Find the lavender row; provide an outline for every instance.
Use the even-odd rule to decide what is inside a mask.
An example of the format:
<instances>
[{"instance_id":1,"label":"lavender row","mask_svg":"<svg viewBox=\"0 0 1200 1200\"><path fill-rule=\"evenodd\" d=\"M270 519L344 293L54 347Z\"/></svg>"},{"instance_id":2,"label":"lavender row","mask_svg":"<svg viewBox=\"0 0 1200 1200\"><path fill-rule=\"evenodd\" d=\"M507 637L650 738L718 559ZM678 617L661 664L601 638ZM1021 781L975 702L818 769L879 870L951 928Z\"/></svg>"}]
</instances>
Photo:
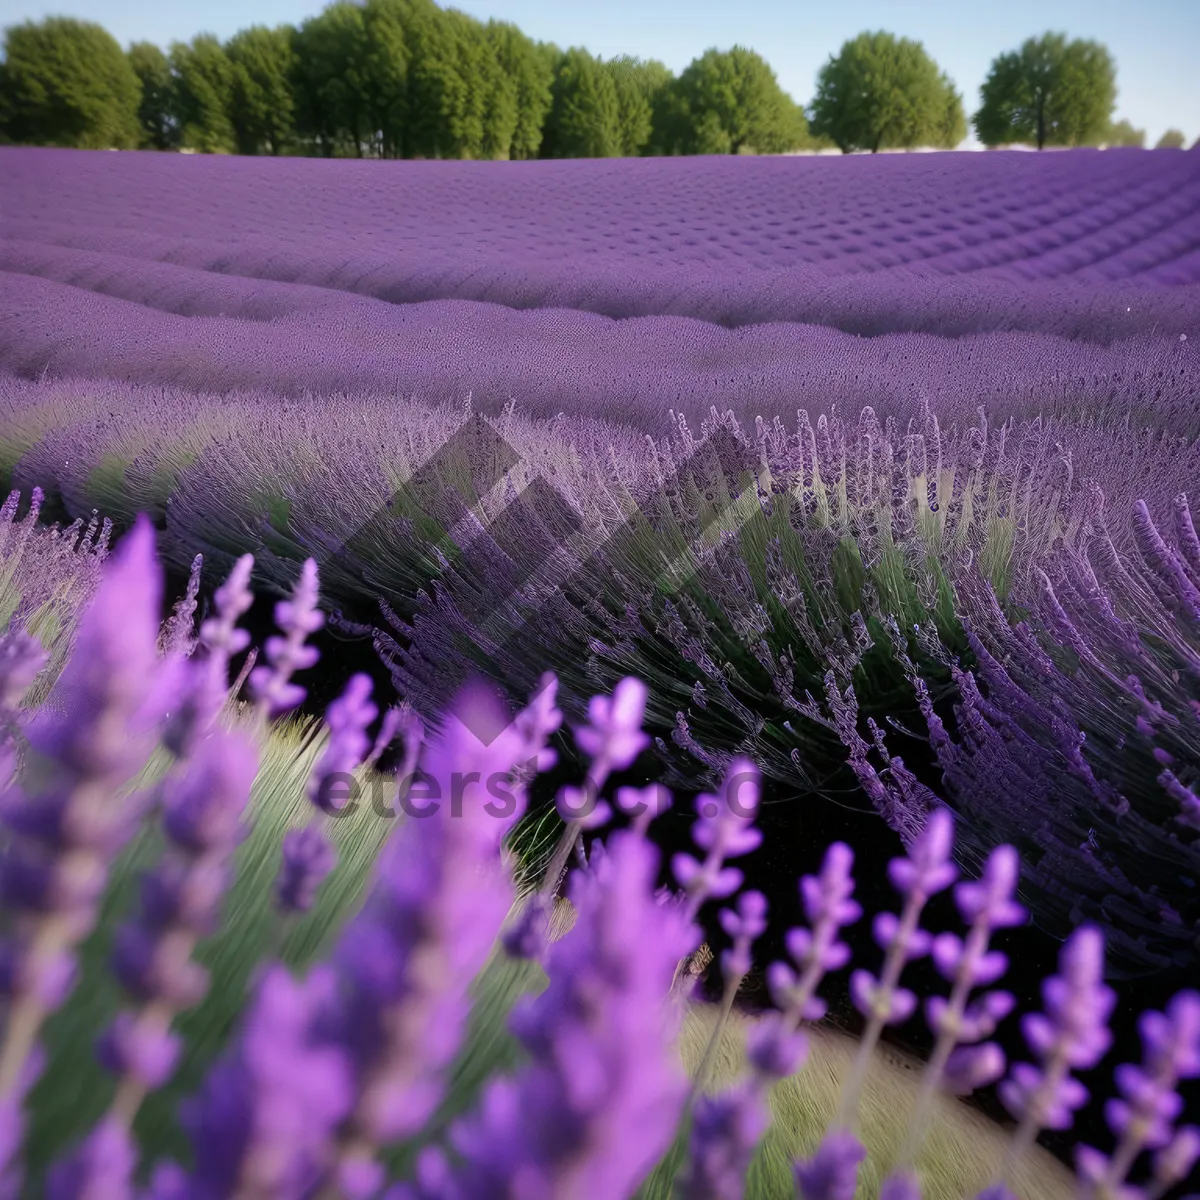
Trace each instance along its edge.
<instances>
[{"instance_id":1,"label":"lavender row","mask_svg":"<svg viewBox=\"0 0 1200 1200\"><path fill-rule=\"evenodd\" d=\"M783 321L828 324L863 335L916 329L946 335L1020 329L1100 341L1194 329L1200 268L1200 170L1191 156L1080 151L1054 156L956 154L865 162L765 158L507 163L337 163L322 162L122 156L119 163L89 152L7 150L6 266L61 274L64 263L37 257L36 245L102 253L149 266L149 276L114 282L126 292L154 296L162 262L210 273L349 292L402 304L441 299L490 301L514 308L571 307L614 317L678 314L731 326Z\"/></svg>"},{"instance_id":2,"label":"lavender row","mask_svg":"<svg viewBox=\"0 0 1200 1200\"><path fill-rule=\"evenodd\" d=\"M263 321L263 298L254 285L246 316L221 315L223 300L196 304L196 316L167 312L63 282L0 272L0 301L6 309L0 352L0 376L92 379L108 391L113 383L146 384L200 392L255 391L267 402L313 393L386 393L436 403L472 396L479 410L496 412L513 398L523 413L599 418L658 433L670 408L698 422L713 404L749 423L757 416L791 418L797 407L874 406L886 415L928 398L947 424L969 420L981 403L1000 421L1011 415L1133 413L1135 422L1193 436L1200 427L1200 343L1190 305L1175 292L1124 297L1154 334L1099 347L1039 332L997 332L950 339L912 333L863 338L812 325L764 324L733 330L690 318L659 316L622 320L559 308L524 311L473 301L434 301L401 307L363 299L327 300L308 308Z\"/></svg>"},{"instance_id":3,"label":"lavender row","mask_svg":"<svg viewBox=\"0 0 1200 1200\"><path fill-rule=\"evenodd\" d=\"M611 773L629 767L649 740L642 729L648 691L632 677L590 700L574 741L589 762L583 788L562 788L563 848L622 812L630 826L593 842L569 885L575 927L555 940L545 924L559 881L553 862L541 890L513 923L514 882L500 855L501 840L524 810L531 780L556 762L549 742L563 724L553 676L544 676L528 706L511 719L477 686L462 693L428 738L410 728L430 800L451 790L460 802L405 825L382 852L365 906L342 930L327 961L298 979L278 964L264 964L243 1020L182 1117L193 1142L193 1166L157 1162L144 1192L134 1183L142 1153L129 1127L143 1096L169 1075L180 1048L169 1032L175 1010L193 1002L204 981L187 957L196 931L211 933L258 757L253 741L211 725L225 696L229 655L246 646L236 621L248 606L249 560L240 561L194 641L200 653L157 653L159 572L148 525L140 521L110 562L59 686L70 713L15 715L26 766L4 794L6 901L21 914L5 956L9 1007L0 1058L5 1185L19 1185L22 1099L41 1069L37 1031L73 988L73 950L92 925L109 858L157 808L172 849L146 877L142 907L113 964L138 1004L114 1024L101 1049L118 1082L111 1107L90 1136L49 1172L47 1196L182 1200L253 1194L286 1200L328 1192L361 1200L451 1200L531 1191L541 1195L630 1196L691 1117L688 1163L678 1181L683 1195L737 1197L768 1117L770 1085L800 1069L807 1051L802 1023L821 1018L820 980L849 965L840 930L858 920L850 847L831 845L820 873L799 881L807 923L787 936L790 960L768 968L778 1012L758 1025L748 1047L752 1075L729 1092L704 1094L704 1068L689 1087L675 1040L688 990L676 986L679 962L699 941L694 919L706 903L727 902L720 919L734 942L724 961L729 1006L765 927L766 903L731 862L758 847L759 772L748 759L734 759L717 791L697 798L692 852L671 859L672 887L659 890L659 856L645 834L670 799L660 786L618 789L611 802L594 803ZM911 1017L919 998L900 984L906 964L929 954L952 991L925 1001L938 1038L900 1156L887 1167L885 1196L920 1198L917 1162L933 1091L946 1086L963 1093L1002 1077L1001 1096L1019 1124L983 1198L1000 1200L1039 1128L1067 1129L1088 1093L1073 1073L1096 1066L1111 1046L1102 934L1089 925L1072 934L1044 991L1044 1012L1022 1019L1032 1060L1009 1067L991 1035L1015 1002L997 988L1008 960L988 945L993 931L1022 923L1019 857L1010 845L992 847L977 877L954 890L967 938L920 928L927 901L955 883L952 817L934 807L888 875L903 899L900 913L877 914L873 932L885 956L877 973L856 969L850 987L868 1025L831 1128L794 1170L797 1195L812 1200L852 1195L866 1149L857 1137L860 1090L881 1029ZM1113 1150L1079 1148L1080 1195L1157 1195L1185 1178L1200 1156L1200 1129L1183 1123L1179 1082L1200 1074L1200 995L1186 990L1143 1020L1144 1062L1117 1070L1119 1096L1108 1107ZM529 1057L514 1075L490 1080L476 1110L451 1126L447 1145L426 1145L409 1182L390 1180L380 1151L419 1134L436 1110L465 1029L470 986L499 938L507 952L542 962L549 987L519 1005L509 1023ZM259 720L286 710L302 692L289 678L316 658L304 640L318 627L315 565L309 562L277 616L279 632L249 684ZM375 714L355 680L329 715L330 742L309 791L321 811L321 773L362 759L369 747L361 732ZM176 759L157 791L113 798L158 736ZM281 885L313 859L295 838L284 846ZM1143 1184L1125 1183L1141 1151L1153 1151ZM41 662L9 671L17 695Z\"/></svg>"}]
</instances>

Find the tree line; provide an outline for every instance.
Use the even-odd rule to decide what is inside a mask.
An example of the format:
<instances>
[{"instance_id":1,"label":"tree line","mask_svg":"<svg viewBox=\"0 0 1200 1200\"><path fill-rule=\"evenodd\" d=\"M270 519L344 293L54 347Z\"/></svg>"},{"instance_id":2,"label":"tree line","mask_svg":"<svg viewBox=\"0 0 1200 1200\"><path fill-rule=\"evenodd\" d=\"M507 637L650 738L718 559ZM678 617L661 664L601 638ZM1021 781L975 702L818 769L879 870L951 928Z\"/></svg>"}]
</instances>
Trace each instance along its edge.
<instances>
[{"instance_id":1,"label":"tree line","mask_svg":"<svg viewBox=\"0 0 1200 1200\"><path fill-rule=\"evenodd\" d=\"M661 62L624 55L606 61L583 50L534 41L509 22L481 21L428 0L339 0L299 26L247 27L225 42L205 33L163 49L141 41L125 50L98 24L58 16L7 28L0 72L0 141L19 144L337 157L503 159L785 152L835 146L844 151L958 145L967 134L963 98L919 42L885 33L861 33L825 64L807 112L782 90L768 62L747 47L706 51L676 76ZM1144 144L1144 134L1112 121L1116 70L1105 47L1048 34L994 60L972 123L985 145ZM1171 130L1158 144L1183 146L1183 135Z\"/></svg>"}]
</instances>

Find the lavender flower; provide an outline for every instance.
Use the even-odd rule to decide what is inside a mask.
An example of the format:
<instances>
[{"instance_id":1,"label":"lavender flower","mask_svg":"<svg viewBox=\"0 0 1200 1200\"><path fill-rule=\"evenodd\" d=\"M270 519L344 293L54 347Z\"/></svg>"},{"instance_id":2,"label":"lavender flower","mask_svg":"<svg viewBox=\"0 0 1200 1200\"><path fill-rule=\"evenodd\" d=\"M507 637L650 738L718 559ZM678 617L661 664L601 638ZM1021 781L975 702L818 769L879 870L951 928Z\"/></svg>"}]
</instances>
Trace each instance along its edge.
<instances>
[{"instance_id":1,"label":"lavender flower","mask_svg":"<svg viewBox=\"0 0 1200 1200\"><path fill-rule=\"evenodd\" d=\"M45 1190L47 1200L134 1200L133 1177L138 1159L136 1144L127 1127L118 1120L108 1116L100 1122L77 1151L50 1169Z\"/></svg>"},{"instance_id":2,"label":"lavender flower","mask_svg":"<svg viewBox=\"0 0 1200 1200\"><path fill-rule=\"evenodd\" d=\"M325 618L318 608L318 575L316 561L310 558L306 560L289 600L281 601L275 607L275 621L283 636L268 637L265 648L269 666L256 667L250 674L250 687L261 714L274 718L300 705L306 693L305 689L290 682L293 672L311 667L318 659L320 652L304 643L307 637L321 628Z\"/></svg>"},{"instance_id":3,"label":"lavender flower","mask_svg":"<svg viewBox=\"0 0 1200 1200\"><path fill-rule=\"evenodd\" d=\"M282 844L282 864L276 884L276 899L279 910L285 913L304 913L311 909L320 886L337 864L337 853L324 831L313 825L286 832Z\"/></svg>"},{"instance_id":4,"label":"lavender flower","mask_svg":"<svg viewBox=\"0 0 1200 1200\"><path fill-rule=\"evenodd\" d=\"M192 654L199 642L193 635L194 621L200 583L200 575L204 556L197 554L193 559L184 596L175 603L172 614L164 624L159 639L159 652L165 658L187 658Z\"/></svg>"},{"instance_id":5,"label":"lavender flower","mask_svg":"<svg viewBox=\"0 0 1200 1200\"><path fill-rule=\"evenodd\" d=\"M678 853L671 859L672 871L687 896L686 916L690 922L708 897L722 898L731 895L742 883L742 873L738 869L724 866L725 859L748 854L761 844L762 833L751 824L757 813L759 797L759 775L757 767L747 758L735 758L730 764L718 795L702 793L696 799L697 819L693 826L692 838L695 845L706 852L703 863L687 853Z\"/></svg>"},{"instance_id":6,"label":"lavender flower","mask_svg":"<svg viewBox=\"0 0 1200 1200\"><path fill-rule=\"evenodd\" d=\"M1021 1020L1025 1039L1041 1061L1041 1068L1028 1063L1016 1063L998 1091L1004 1104L1020 1121L1010 1141L1000 1182L1005 1178L1008 1170L1028 1148L1040 1128L1063 1129L1071 1126L1074 1112L1087 1100L1087 1089L1069 1074L1072 1069L1087 1069L1096 1065L1112 1043L1107 1023L1116 995L1103 984L1103 935L1095 926L1083 925L1067 940L1059 956L1059 973L1042 983L1046 1015L1028 1014Z\"/></svg>"},{"instance_id":7,"label":"lavender flower","mask_svg":"<svg viewBox=\"0 0 1200 1200\"><path fill-rule=\"evenodd\" d=\"M0 636L0 717L8 721L49 657L38 640L25 632L11 630Z\"/></svg>"},{"instance_id":8,"label":"lavender flower","mask_svg":"<svg viewBox=\"0 0 1200 1200\"><path fill-rule=\"evenodd\" d=\"M1179 1141L1196 1143L1200 1128L1186 1127L1177 1132L1172 1125L1183 1109L1183 1101L1176 1091L1178 1080L1200 1076L1200 993L1184 990L1173 997L1165 1014L1156 1012L1142 1013L1139 1025L1146 1053L1141 1068L1128 1064L1116 1068L1116 1083L1122 1098L1108 1101L1105 1115L1119 1142L1110 1157L1088 1146L1079 1146L1076 1155L1077 1169L1084 1184L1083 1195L1091 1200L1119 1200L1131 1192L1124 1180L1137 1157L1145 1148L1159 1152L1155 1160L1155 1181L1163 1191L1181 1178L1195 1161L1197 1153ZM1173 1162L1172 1158L1192 1159L1192 1163ZM1169 1147L1175 1153L1163 1155Z\"/></svg>"},{"instance_id":9,"label":"lavender flower","mask_svg":"<svg viewBox=\"0 0 1200 1200\"><path fill-rule=\"evenodd\" d=\"M160 864L143 878L140 913L117 936L112 965L115 975L142 1006L134 1013L121 1014L99 1046L102 1061L122 1079L114 1109L128 1122L145 1092L161 1086L174 1068L180 1046L170 1029L172 1015L197 1003L208 989L205 971L190 958L195 944L216 929L220 901L228 879L228 859L246 831L241 819L257 769L257 750L243 736L214 734L196 748L185 775L167 790L163 823L169 848Z\"/></svg>"},{"instance_id":10,"label":"lavender flower","mask_svg":"<svg viewBox=\"0 0 1200 1200\"><path fill-rule=\"evenodd\" d=\"M325 1034L350 1058L357 1083L358 1101L342 1136L335 1182L347 1197L372 1196L383 1179L374 1158L377 1146L418 1132L442 1099L445 1068L458 1049L468 1008L467 990L492 948L514 901L512 883L499 858L500 840L525 808L524 791L512 778L518 767L544 759L546 738L562 718L554 706L555 680L545 679L531 705L506 726L490 692L472 686L465 689L437 739L428 746L420 777L430 786L422 799L423 816L411 818L382 854L377 883L365 909L344 932L333 957L341 986ZM489 743L479 740L473 729L501 728Z\"/></svg>"},{"instance_id":11,"label":"lavender flower","mask_svg":"<svg viewBox=\"0 0 1200 1200\"><path fill-rule=\"evenodd\" d=\"M618 682L611 697L593 696L588 705L589 722L575 731L576 744L591 759L582 787L564 787L557 799L557 809L566 826L545 873L542 890L549 895L556 893L570 854L582 830L595 828L607 821L611 813L610 807L599 799L600 792L611 773L628 768L650 740L641 728L648 691L644 683L632 676Z\"/></svg>"},{"instance_id":12,"label":"lavender flower","mask_svg":"<svg viewBox=\"0 0 1200 1200\"><path fill-rule=\"evenodd\" d=\"M925 1003L929 1024L938 1037L925 1069L904 1143L898 1156L894 1186L899 1191L911 1185L910 1168L924 1140L933 1094L940 1083L957 1092L968 1092L997 1080L1005 1070L1005 1056L994 1042L975 1046L993 1033L999 1023L1013 1008L1016 1000L1009 992L990 991L968 1006L971 989L996 981L1007 968L1007 960L1002 953L986 949L993 930L1023 923L1026 911L1012 899L1019 875L1019 860L1015 848L1003 844L991 852L979 881L958 883L954 893L959 912L970 927L966 941L946 932L933 939L932 956L938 971L953 984L949 1000L933 996Z\"/></svg>"},{"instance_id":13,"label":"lavender flower","mask_svg":"<svg viewBox=\"0 0 1200 1200\"><path fill-rule=\"evenodd\" d=\"M23 914L16 947L20 962L0 1056L0 1101L13 1094L45 1014L60 1005L69 990L74 947L90 932L112 854L128 837L138 816L135 803L114 800L114 793L139 767L150 747L140 709L148 702L155 679L161 572L154 556L154 533L148 521L140 517L105 567L102 582L79 624L75 651L55 686L63 705L42 710L27 725L27 738L40 760L40 790L34 794L13 786L0 798L3 820L13 837L5 852L0 881L6 903Z\"/></svg>"},{"instance_id":14,"label":"lavender flower","mask_svg":"<svg viewBox=\"0 0 1200 1200\"><path fill-rule=\"evenodd\" d=\"M248 553L238 559L226 580L214 593L215 615L202 622L197 639L203 654L186 662L180 675L178 705L165 724L162 736L163 745L178 758L186 758L195 742L210 726L225 703L229 692L228 672L231 658L246 648L251 635L237 627L237 622L253 603L249 582L254 560Z\"/></svg>"},{"instance_id":15,"label":"lavender flower","mask_svg":"<svg viewBox=\"0 0 1200 1200\"><path fill-rule=\"evenodd\" d=\"M308 793L310 800L322 813L332 812L329 789L336 776L350 774L363 761L371 745L366 729L378 714L378 708L369 700L373 685L369 675L359 673L351 677L342 695L330 704L326 714L326 722L330 731L329 742L310 779Z\"/></svg>"},{"instance_id":16,"label":"lavender flower","mask_svg":"<svg viewBox=\"0 0 1200 1200\"><path fill-rule=\"evenodd\" d=\"M765 1095L771 1074L758 1069L742 1084L716 1096L695 1097L705 1085L710 1061L721 1038L739 986L751 967L750 946L766 929L767 898L755 891L742 894L736 910L722 909L719 921L734 943L721 959L726 982L721 1013L694 1081L689 1099L695 1101L687 1167L678 1185L683 1200L738 1200L742 1194L744 1179L755 1146L769 1122ZM751 1061L757 1068L761 1056L752 1052Z\"/></svg>"},{"instance_id":17,"label":"lavender flower","mask_svg":"<svg viewBox=\"0 0 1200 1200\"><path fill-rule=\"evenodd\" d=\"M815 1157L797 1168L797 1181L805 1197L839 1194L839 1189L848 1187L865 1152L854 1135L860 1093L866 1070L884 1025L906 1020L917 1004L914 993L897 985L905 963L929 951L930 938L917 924L928 897L951 885L957 872L950 860L954 826L948 810L938 808L928 815L924 828L915 839L907 856L894 859L888 865L889 880L907 898L901 916L878 914L874 922L874 936L886 952L883 969L878 980L862 969L851 974L850 987L852 1001L868 1019L849 1077L843 1087L838 1113Z\"/></svg>"},{"instance_id":18,"label":"lavender flower","mask_svg":"<svg viewBox=\"0 0 1200 1200\"><path fill-rule=\"evenodd\" d=\"M857 1185L857 1168L866 1156L866 1150L850 1132L836 1129L826 1135L816 1153L811 1159L795 1164L794 1171L797 1193L801 1200L853 1200Z\"/></svg>"},{"instance_id":19,"label":"lavender flower","mask_svg":"<svg viewBox=\"0 0 1200 1200\"><path fill-rule=\"evenodd\" d=\"M233 1051L211 1068L199 1097L183 1107L183 1120L195 1149L196 1165L190 1178L174 1164L161 1164L153 1175L147 1200L229 1200L242 1196L298 1197L312 1194L329 1168L332 1133L353 1107L353 1080L343 1055L335 1048L318 1044L312 1033L320 1013L332 1003L336 980L329 968L316 968L303 983L293 980L284 968L274 965L260 980Z\"/></svg>"},{"instance_id":20,"label":"lavender flower","mask_svg":"<svg viewBox=\"0 0 1200 1200\"><path fill-rule=\"evenodd\" d=\"M654 896L659 853L634 831L613 833L605 853L594 855L590 870L574 875L569 894L578 915L573 929L547 951L548 986L539 997L521 1003L510 1024L533 1061L514 1077L490 1082L477 1113L454 1128L451 1138L464 1163L443 1196L488 1200L520 1193L531 1195L628 1196L670 1143L689 1088L672 1042L682 1012L666 1001L678 960L696 946L697 932L674 902L660 903Z\"/></svg>"}]
</instances>

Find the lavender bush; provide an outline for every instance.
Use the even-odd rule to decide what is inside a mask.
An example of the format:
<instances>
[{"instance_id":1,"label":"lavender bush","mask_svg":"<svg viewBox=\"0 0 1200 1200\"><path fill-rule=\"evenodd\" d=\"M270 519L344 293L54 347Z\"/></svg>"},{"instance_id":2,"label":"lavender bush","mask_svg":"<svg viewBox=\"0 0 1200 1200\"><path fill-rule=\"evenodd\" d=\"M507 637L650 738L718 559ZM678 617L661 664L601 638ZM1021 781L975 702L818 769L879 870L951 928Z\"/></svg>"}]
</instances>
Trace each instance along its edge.
<instances>
[{"instance_id":1,"label":"lavender bush","mask_svg":"<svg viewBox=\"0 0 1200 1200\"><path fill-rule=\"evenodd\" d=\"M288 967L275 958L281 813L262 812L249 841L269 829L276 848L239 859L236 912L252 894L268 928L256 945L237 945L238 976L221 980L242 1013L217 1033L225 1048L190 1070L198 1089L178 1110L192 1153L175 1162L133 1117L141 1098L164 1082L177 1044L171 1017L199 995L191 945L218 925L226 867L255 768L254 739L269 747L261 703L227 711L211 734L181 742L131 789L122 784L177 717L179 693L221 661L219 617L201 627L192 658L158 654L158 572L146 523L123 539L81 621L74 651L56 687L70 716L33 708L16 712L17 775L4 796L6 897L22 899L6 952L4 1138L6 1187L20 1190L22 1105L41 1072L63 1068L35 1047L42 1018L72 994L71 952L101 915L101 935L117 913L96 908L114 849L134 832L150 860L134 942L150 954L119 953L116 974L146 1006L105 1041L101 1056L121 1078L80 1101L97 1123L47 1173L45 1195L177 1197L350 1195L354 1196L631 1195L670 1147L682 1120L692 1127L681 1195L739 1196L767 1115L770 1082L794 1075L806 1052L802 1024L819 1018L818 980L849 965L837 930L858 920L848 846L831 846L820 874L800 881L808 924L787 940L794 964L769 971L780 1012L756 1025L747 1044L752 1074L727 1094L706 1089L704 1061L690 1093L677 1039L691 989L678 968L701 934L692 921L706 903L727 904L727 978L747 973L766 907L729 862L757 845L758 769L745 758L730 763L720 790L697 800L696 855L678 854L666 876L647 834L665 801L662 788L618 789L609 807L629 824L594 836L567 889L574 925L523 941L546 975L547 987L515 1008L510 1023L526 1055L513 1072L489 1082L457 1120L439 1116L468 1025L472 981L493 957L517 892L502 840L526 807L528 785L555 762L547 742L562 722L552 678L544 679L526 708L510 721L489 693L467 689L419 745L423 791L405 774L391 784L391 798L411 807L374 862L358 854L356 871L369 875L365 905L331 933L325 961ZM1012 998L989 988L1004 976L1005 956L987 947L990 931L1022 922L1016 851L994 846L979 877L954 886L967 939L921 929L925 901L955 882L953 817L936 805L888 873L903 902L898 915L879 914L873 928L885 955L878 976L859 969L850 986L869 1023L827 1134L794 1164L796 1195L849 1196L865 1160L887 1195L922 1195L922 1146L931 1096L942 1087L964 1093L997 1076L1018 1130L980 1195L1007 1196L1039 1127L1065 1128L1087 1092L1073 1073L1094 1065L1109 1048L1103 933L1086 925L1068 938L1041 1012L1022 1019L1032 1060L1010 1068L989 1036ZM1079 1195L1124 1196L1140 1150L1152 1150L1144 1190L1156 1196L1186 1177L1200 1152L1200 1130L1183 1121L1177 1083L1200 1073L1200 994L1188 990L1143 1020L1144 1062L1118 1071L1120 1097L1108 1106L1113 1146L1079 1151ZM952 990L927 1002L940 1042L926 1069L906 1142L891 1162L873 1162L860 1136L860 1091L879 1030L912 1014L917 998L901 985L906 961L930 953ZM369 755L366 741L354 736L365 696L355 682L330 715L331 743L275 759L305 823L329 756L348 766ZM576 737L597 780L638 752L645 687L626 679L611 702L597 697ZM316 597L316 568L308 566L276 613L283 633L252 693L295 703L277 672L298 662ZM426 1144L405 1170L390 1151L417 1137ZM32 892L34 856L49 883ZM419 729L403 723L417 762ZM235 611L236 576L221 604ZM592 830L610 819L598 806Z\"/></svg>"}]
</instances>

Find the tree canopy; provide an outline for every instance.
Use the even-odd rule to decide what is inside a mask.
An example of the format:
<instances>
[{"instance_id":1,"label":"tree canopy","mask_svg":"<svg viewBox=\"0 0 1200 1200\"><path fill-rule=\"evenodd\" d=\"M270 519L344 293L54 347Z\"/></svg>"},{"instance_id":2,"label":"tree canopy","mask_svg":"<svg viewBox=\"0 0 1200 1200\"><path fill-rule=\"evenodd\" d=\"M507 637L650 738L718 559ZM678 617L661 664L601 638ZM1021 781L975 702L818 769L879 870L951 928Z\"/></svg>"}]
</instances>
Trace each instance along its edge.
<instances>
[{"instance_id":1,"label":"tree canopy","mask_svg":"<svg viewBox=\"0 0 1200 1200\"><path fill-rule=\"evenodd\" d=\"M662 152L676 154L781 153L811 144L803 111L781 88L772 69L759 54L744 47L736 46L727 52L712 48L690 63L664 95L659 107L659 140Z\"/></svg>"},{"instance_id":2,"label":"tree canopy","mask_svg":"<svg viewBox=\"0 0 1200 1200\"><path fill-rule=\"evenodd\" d=\"M138 119L141 131L139 146L149 149L166 150L178 148L180 131L175 114L174 82L167 57L159 47L147 42L139 42L131 45L128 52L129 62L141 85L141 97L138 109Z\"/></svg>"},{"instance_id":3,"label":"tree canopy","mask_svg":"<svg viewBox=\"0 0 1200 1200\"><path fill-rule=\"evenodd\" d=\"M1004 53L994 60L982 88L982 106L973 119L979 139L988 146L1030 142L1038 147L1094 144L1102 140L1109 128L1116 94L1115 67L1107 48L1093 41L1067 40L1064 34L1049 33L1027 40L1018 51Z\"/></svg>"},{"instance_id":4,"label":"tree canopy","mask_svg":"<svg viewBox=\"0 0 1200 1200\"><path fill-rule=\"evenodd\" d=\"M182 146L205 153L232 153L236 148L236 135L231 114L234 99L235 77L234 65L218 39L211 34L200 34L189 43L176 42L172 45L169 57L174 80Z\"/></svg>"},{"instance_id":5,"label":"tree canopy","mask_svg":"<svg viewBox=\"0 0 1200 1200\"><path fill-rule=\"evenodd\" d=\"M232 98L231 115L239 152L246 154L257 154L264 148L272 155L279 155L291 138L294 125L293 83L295 64L292 31L287 27L272 29L262 26L253 26L236 34L227 44L226 49L232 68Z\"/></svg>"},{"instance_id":6,"label":"tree canopy","mask_svg":"<svg viewBox=\"0 0 1200 1200\"><path fill-rule=\"evenodd\" d=\"M543 135L540 157L618 157L622 148L621 108L613 73L599 60L581 48L571 48L561 55L556 67L551 90L552 100Z\"/></svg>"},{"instance_id":7,"label":"tree canopy","mask_svg":"<svg viewBox=\"0 0 1200 1200\"><path fill-rule=\"evenodd\" d=\"M1102 136L1101 141L1108 146L1144 148L1146 136L1145 130L1135 128L1130 121L1124 119L1110 123Z\"/></svg>"},{"instance_id":8,"label":"tree canopy","mask_svg":"<svg viewBox=\"0 0 1200 1200\"><path fill-rule=\"evenodd\" d=\"M38 24L27 22L5 30L5 61L0 64L0 127L9 141L75 148L135 148L143 141L138 109L142 99L142 85L132 64L115 39L98 24L68 18L52 17Z\"/></svg>"},{"instance_id":9,"label":"tree canopy","mask_svg":"<svg viewBox=\"0 0 1200 1200\"><path fill-rule=\"evenodd\" d=\"M1185 144L1185 135L1179 130L1175 128L1170 128L1164 132L1155 144L1155 149L1183 149Z\"/></svg>"},{"instance_id":10,"label":"tree canopy","mask_svg":"<svg viewBox=\"0 0 1200 1200\"><path fill-rule=\"evenodd\" d=\"M809 109L812 133L831 139L843 152L924 146L953 147L966 135L966 121L961 96L920 43L883 32L865 32L844 44L819 72L816 95Z\"/></svg>"}]
</instances>

